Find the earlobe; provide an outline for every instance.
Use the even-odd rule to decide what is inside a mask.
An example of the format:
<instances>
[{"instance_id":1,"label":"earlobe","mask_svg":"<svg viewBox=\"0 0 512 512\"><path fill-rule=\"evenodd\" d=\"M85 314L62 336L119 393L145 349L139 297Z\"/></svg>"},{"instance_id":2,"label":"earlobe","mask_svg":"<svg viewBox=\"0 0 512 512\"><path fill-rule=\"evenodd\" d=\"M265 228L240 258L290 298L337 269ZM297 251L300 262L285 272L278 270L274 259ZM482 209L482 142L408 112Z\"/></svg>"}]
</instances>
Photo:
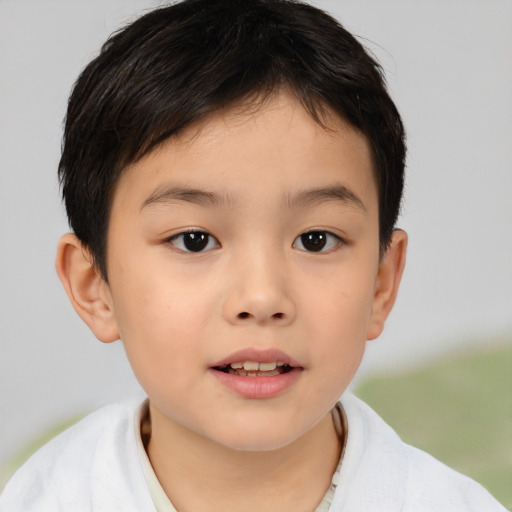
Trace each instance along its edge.
<instances>
[{"instance_id":1,"label":"earlobe","mask_svg":"<svg viewBox=\"0 0 512 512\"><path fill-rule=\"evenodd\" d=\"M111 294L108 285L94 266L91 254L82 244L74 234L69 233L62 236L58 245L56 261L56 268L58 275L71 303L78 314L89 327L100 341L108 343L119 339L119 333L114 313Z\"/></svg>"},{"instance_id":2,"label":"earlobe","mask_svg":"<svg viewBox=\"0 0 512 512\"><path fill-rule=\"evenodd\" d=\"M408 238L406 233L402 230L397 229L393 232L390 244L380 263L378 273L370 320L367 335L367 340L372 340L378 337L383 331L385 322L394 305L405 266Z\"/></svg>"}]
</instances>

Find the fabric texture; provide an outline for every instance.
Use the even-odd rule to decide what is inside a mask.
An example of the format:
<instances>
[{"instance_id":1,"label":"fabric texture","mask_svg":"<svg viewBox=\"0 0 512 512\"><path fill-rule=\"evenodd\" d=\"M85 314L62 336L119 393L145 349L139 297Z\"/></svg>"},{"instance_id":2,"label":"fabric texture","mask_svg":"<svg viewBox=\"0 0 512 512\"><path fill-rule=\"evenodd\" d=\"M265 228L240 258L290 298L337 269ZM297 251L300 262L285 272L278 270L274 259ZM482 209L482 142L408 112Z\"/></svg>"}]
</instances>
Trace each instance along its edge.
<instances>
[{"instance_id":1,"label":"fabric texture","mask_svg":"<svg viewBox=\"0 0 512 512\"><path fill-rule=\"evenodd\" d=\"M138 447L141 404L140 400L111 405L98 410L55 438L33 455L8 483L0 499L0 512L156 512L146 479ZM346 392L340 401L347 418L348 436L329 512L507 512L504 508L479 484L447 467L427 454L402 442L395 432L371 409L352 394Z\"/></svg>"}]
</instances>

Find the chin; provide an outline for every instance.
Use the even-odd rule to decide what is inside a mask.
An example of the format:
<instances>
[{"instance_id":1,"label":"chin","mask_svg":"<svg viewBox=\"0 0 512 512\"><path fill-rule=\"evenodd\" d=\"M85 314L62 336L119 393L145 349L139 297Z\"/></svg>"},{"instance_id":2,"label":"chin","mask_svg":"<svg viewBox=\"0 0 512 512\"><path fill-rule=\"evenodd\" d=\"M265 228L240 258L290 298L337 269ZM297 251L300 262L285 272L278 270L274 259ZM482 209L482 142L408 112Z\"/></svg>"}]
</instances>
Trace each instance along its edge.
<instances>
[{"instance_id":1,"label":"chin","mask_svg":"<svg viewBox=\"0 0 512 512\"><path fill-rule=\"evenodd\" d=\"M269 438L262 439L261 433L257 438L251 439L238 439L228 444L223 443L226 447L236 451L245 452L265 452L276 451L289 445L295 441L288 438L284 439L267 439Z\"/></svg>"},{"instance_id":2,"label":"chin","mask_svg":"<svg viewBox=\"0 0 512 512\"><path fill-rule=\"evenodd\" d=\"M275 430L276 424L271 428L266 428L261 426L250 429L231 430L231 432L224 432L217 437L216 442L225 447L232 450L244 452L262 452L275 451L286 447L298 439L300 435L290 431L290 429L286 429L284 425L279 425L279 431Z\"/></svg>"}]
</instances>

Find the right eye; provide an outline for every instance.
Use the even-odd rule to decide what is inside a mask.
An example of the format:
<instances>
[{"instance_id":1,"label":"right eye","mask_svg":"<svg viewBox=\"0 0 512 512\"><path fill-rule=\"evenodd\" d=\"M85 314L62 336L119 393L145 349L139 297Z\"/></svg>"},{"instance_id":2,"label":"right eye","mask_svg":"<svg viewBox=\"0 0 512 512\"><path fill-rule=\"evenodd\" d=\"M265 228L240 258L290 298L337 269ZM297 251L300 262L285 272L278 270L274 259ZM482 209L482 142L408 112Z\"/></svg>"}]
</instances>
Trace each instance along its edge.
<instances>
[{"instance_id":1,"label":"right eye","mask_svg":"<svg viewBox=\"0 0 512 512\"><path fill-rule=\"evenodd\" d=\"M202 231L191 231L187 232L179 233L170 238L169 242L178 249L185 252L202 252L214 249L220 246L217 240L211 235Z\"/></svg>"},{"instance_id":2,"label":"right eye","mask_svg":"<svg viewBox=\"0 0 512 512\"><path fill-rule=\"evenodd\" d=\"M340 245L342 242L341 238L327 231L321 230L313 230L301 234L294 242L293 247L304 251L321 253L330 251Z\"/></svg>"}]
</instances>

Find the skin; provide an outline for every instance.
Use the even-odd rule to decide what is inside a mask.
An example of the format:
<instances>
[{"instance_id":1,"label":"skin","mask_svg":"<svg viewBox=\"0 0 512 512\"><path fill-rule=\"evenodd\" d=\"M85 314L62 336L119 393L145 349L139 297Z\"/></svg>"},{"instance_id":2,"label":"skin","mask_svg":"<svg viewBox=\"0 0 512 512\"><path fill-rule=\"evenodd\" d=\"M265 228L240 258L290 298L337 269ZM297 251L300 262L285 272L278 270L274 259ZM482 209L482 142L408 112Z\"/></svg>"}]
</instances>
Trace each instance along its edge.
<instances>
[{"instance_id":1,"label":"skin","mask_svg":"<svg viewBox=\"0 0 512 512\"><path fill-rule=\"evenodd\" d=\"M333 115L327 120L329 131L317 125L291 94L283 91L253 110L235 107L200 121L123 171L114 193L108 235L108 284L102 280L86 250L72 234L64 235L59 245L56 268L75 308L101 341L108 342L121 338L135 375L149 396L152 431L148 454L161 484L179 511L236 509L242 502L244 510L314 510L325 492L338 461L340 445L329 413L352 379L363 357L366 341L378 337L395 300L405 261L406 234L396 230L386 255L379 257L378 196L367 138ZM224 386L211 370L214 364L245 348L256 352L276 348L291 357L299 368L297 378L281 392L269 398L248 398ZM188 252L180 234L190 229L211 235L204 251ZM311 230L325 234L328 243L321 252L306 250L300 235Z\"/></svg>"}]
</instances>

